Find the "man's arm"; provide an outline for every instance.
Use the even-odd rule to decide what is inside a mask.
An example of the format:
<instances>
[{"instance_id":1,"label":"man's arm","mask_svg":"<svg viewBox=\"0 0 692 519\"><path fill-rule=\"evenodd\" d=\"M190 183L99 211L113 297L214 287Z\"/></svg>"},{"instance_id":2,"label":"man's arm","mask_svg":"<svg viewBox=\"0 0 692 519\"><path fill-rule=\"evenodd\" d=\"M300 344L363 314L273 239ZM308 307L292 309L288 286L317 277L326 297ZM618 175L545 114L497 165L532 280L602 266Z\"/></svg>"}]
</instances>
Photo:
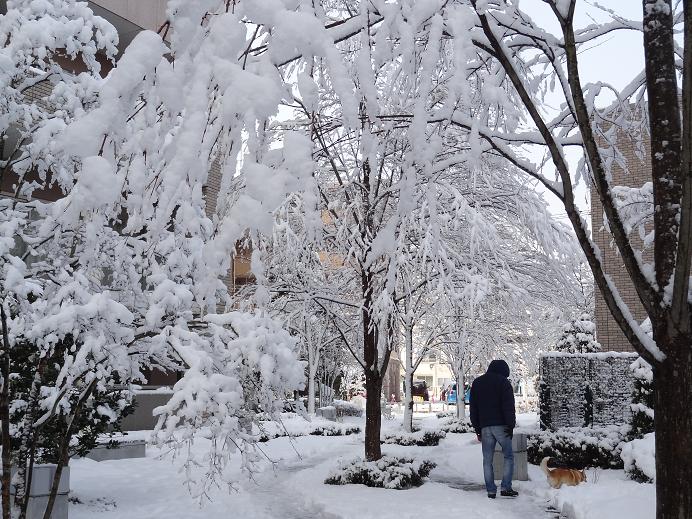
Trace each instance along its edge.
<instances>
[{"instance_id":1,"label":"man's arm","mask_svg":"<svg viewBox=\"0 0 692 519\"><path fill-rule=\"evenodd\" d=\"M475 398L474 392L475 384L472 384L470 392L470 417L471 423L477 435L480 435L480 432L478 410L477 398ZM464 405L464 399L465 395L460 399L459 391L457 389L457 405Z\"/></svg>"},{"instance_id":2,"label":"man's arm","mask_svg":"<svg viewBox=\"0 0 692 519\"><path fill-rule=\"evenodd\" d=\"M511 383L507 380L506 380L502 396L502 407L503 417L506 425L512 429L516 426L516 420L515 405L514 392Z\"/></svg>"}]
</instances>

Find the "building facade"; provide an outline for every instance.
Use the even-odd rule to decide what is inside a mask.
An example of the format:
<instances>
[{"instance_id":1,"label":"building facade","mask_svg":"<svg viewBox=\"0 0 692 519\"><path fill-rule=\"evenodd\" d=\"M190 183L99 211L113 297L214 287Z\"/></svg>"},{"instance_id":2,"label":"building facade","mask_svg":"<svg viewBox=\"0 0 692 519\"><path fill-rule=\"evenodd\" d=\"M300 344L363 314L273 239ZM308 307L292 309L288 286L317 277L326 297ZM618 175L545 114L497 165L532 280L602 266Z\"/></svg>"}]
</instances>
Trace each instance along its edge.
<instances>
[{"instance_id":1,"label":"building facade","mask_svg":"<svg viewBox=\"0 0 692 519\"><path fill-rule=\"evenodd\" d=\"M443 390L455 382L453 373L448 363L443 359L443 355L438 350L430 350L424 357L414 373L413 381L425 381L428 389L430 398L439 401ZM401 378L405 373L405 367L400 363Z\"/></svg>"},{"instance_id":2,"label":"building facade","mask_svg":"<svg viewBox=\"0 0 692 519\"><path fill-rule=\"evenodd\" d=\"M605 271L617 287L623 302L627 305L635 319L641 323L647 316L626 270L616 246L612 241L612 236L605 227L603 207L595 188L591 185L591 221L593 240L600 250ZM648 141L644 142L643 150L638 150L636 140L624 135L618 135L618 148L626 163L627 171L613 160L611 184L639 188L650 179L650 162ZM595 292L595 311L596 337L604 351L633 352L633 348L613 318L597 286ZM651 251L644 251L643 241L634 232L630 237L633 247L637 250L643 251L643 260L649 262L653 261Z\"/></svg>"}]
</instances>

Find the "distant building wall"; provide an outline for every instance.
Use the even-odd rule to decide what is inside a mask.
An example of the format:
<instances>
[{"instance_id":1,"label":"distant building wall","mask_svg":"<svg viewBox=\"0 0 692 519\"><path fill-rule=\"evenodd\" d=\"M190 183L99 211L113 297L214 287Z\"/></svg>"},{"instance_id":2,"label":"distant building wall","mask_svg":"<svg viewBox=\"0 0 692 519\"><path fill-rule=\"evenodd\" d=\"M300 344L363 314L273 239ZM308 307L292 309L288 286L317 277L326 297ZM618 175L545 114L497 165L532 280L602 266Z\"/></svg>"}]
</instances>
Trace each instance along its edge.
<instances>
[{"instance_id":1,"label":"distant building wall","mask_svg":"<svg viewBox=\"0 0 692 519\"><path fill-rule=\"evenodd\" d=\"M628 307L637 321L642 322L647 316L628 274L616 246L612 241L612 235L604 228L603 207L596 191L592 185L591 190L591 216L593 239L595 243L601 250L605 272L610 276L617 288L623 301ZM618 140L618 146L627 163L627 171L614 163L612 167L612 185L639 187L651 180L650 171L649 143L645 143L643 156L638 158L633 140L622 135ZM600 292L596 286L595 295L595 309L596 337L604 351L635 351L613 318ZM632 244L636 249L641 250L643 245L637 236L631 236ZM645 261L651 261L651 255L648 251L644 256Z\"/></svg>"},{"instance_id":2,"label":"distant building wall","mask_svg":"<svg viewBox=\"0 0 692 519\"><path fill-rule=\"evenodd\" d=\"M387 401L391 400L393 394L394 396L394 400L398 402L401 400L401 377L400 373L401 369L401 362L397 351L393 351L390 357L389 363L383 381L383 387L382 392Z\"/></svg>"},{"instance_id":3,"label":"distant building wall","mask_svg":"<svg viewBox=\"0 0 692 519\"><path fill-rule=\"evenodd\" d=\"M166 20L166 7L169 0L92 0L92 3L104 8L127 20L128 20L142 28L157 31Z\"/></svg>"}]
</instances>

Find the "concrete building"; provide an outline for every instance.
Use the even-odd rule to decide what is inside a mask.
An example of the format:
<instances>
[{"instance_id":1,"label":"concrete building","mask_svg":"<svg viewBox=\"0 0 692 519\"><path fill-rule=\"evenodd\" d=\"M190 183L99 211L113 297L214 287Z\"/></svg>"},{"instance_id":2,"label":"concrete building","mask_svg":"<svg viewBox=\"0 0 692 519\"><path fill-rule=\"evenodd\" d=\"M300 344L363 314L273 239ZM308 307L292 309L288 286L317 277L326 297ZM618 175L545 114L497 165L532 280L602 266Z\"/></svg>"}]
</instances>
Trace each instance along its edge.
<instances>
[{"instance_id":1,"label":"concrete building","mask_svg":"<svg viewBox=\"0 0 692 519\"><path fill-rule=\"evenodd\" d=\"M88 2L94 13L105 18L117 28L122 45L126 46L142 28L156 31L161 28L166 20L166 7L169 0L97 0Z\"/></svg>"}]
</instances>

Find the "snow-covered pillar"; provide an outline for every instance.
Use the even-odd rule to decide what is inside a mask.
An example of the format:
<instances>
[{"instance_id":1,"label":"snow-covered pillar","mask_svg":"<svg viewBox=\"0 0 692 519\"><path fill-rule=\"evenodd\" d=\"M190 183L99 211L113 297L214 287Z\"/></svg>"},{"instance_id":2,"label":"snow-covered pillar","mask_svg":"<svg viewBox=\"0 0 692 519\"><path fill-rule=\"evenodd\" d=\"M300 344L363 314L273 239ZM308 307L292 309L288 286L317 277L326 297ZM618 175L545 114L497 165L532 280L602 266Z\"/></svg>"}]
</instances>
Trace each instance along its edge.
<instances>
[{"instance_id":1,"label":"snow-covered pillar","mask_svg":"<svg viewBox=\"0 0 692 519\"><path fill-rule=\"evenodd\" d=\"M315 414L315 381L317 374L319 359L320 356L317 348L311 347L315 345L308 345L308 410L307 408L308 414L313 415Z\"/></svg>"}]
</instances>

